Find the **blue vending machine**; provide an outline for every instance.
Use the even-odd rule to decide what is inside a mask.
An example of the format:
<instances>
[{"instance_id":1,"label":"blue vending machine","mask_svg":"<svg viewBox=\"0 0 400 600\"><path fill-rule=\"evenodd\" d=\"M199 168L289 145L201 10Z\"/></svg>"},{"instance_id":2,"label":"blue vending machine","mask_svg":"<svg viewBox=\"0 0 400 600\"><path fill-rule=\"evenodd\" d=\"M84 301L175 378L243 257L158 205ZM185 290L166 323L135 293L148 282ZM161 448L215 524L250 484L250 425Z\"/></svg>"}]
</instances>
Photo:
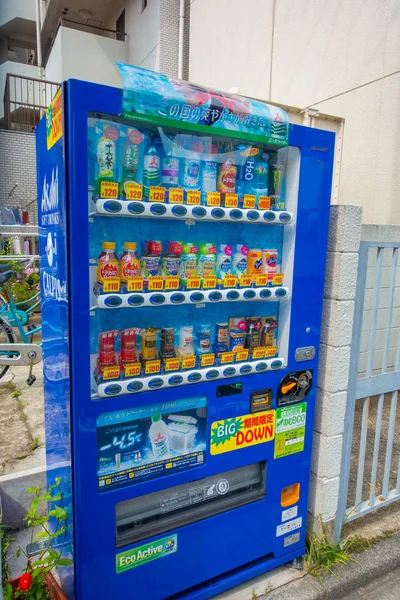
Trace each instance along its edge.
<instances>
[{"instance_id":1,"label":"blue vending machine","mask_svg":"<svg viewBox=\"0 0 400 600\"><path fill-rule=\"evenodd\" d=\"M334 144L334 133L289 124L284 110L239 96L224 94L122 64L123 90L74 80L64 83L37 129L37 144L47 463L49 485L59 476L70 517L65 553L73 557L73 566L60 568L59 574L68 599L203 600L304 554Z\"/></svg>"}]
</instances>

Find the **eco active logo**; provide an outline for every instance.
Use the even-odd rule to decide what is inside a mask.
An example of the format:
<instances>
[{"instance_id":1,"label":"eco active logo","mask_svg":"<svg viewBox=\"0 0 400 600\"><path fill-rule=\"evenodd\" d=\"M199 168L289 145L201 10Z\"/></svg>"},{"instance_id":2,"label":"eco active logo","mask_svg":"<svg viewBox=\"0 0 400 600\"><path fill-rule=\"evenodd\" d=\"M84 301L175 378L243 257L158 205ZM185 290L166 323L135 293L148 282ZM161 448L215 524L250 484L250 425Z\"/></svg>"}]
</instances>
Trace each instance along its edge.
<instances>
[{"instance_id":1,"label":"eco active logo","mask_svg":"<svg viewBox=\"0 0 400 600\"><path fill-rule=\"evenodd\" d=\"M275 431L275 410L261 412L256 414L250 414L214 422L211 426L211 434L210 451L212 455L219 454L262 443L270 441L274 439Z\"/></svg>"},{"instance_id":2,"label":"eco active logo","mask_svg":"<svg viewBox=\"0 0 400 600\"><path fill-rule=\"evenodd\" d=\"M176 552L178 547L177 534L172 535L140 546L116 555L116 570L117 574L121 573L133 568L154 560Z\"/></svg>"}]
</instances>

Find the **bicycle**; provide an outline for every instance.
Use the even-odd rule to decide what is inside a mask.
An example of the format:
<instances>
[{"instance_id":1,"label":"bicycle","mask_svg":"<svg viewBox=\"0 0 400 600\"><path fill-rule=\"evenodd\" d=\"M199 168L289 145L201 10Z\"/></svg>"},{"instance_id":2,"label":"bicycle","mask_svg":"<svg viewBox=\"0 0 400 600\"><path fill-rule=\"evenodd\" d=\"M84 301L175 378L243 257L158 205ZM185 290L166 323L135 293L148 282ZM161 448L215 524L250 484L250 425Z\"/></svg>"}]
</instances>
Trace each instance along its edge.
<instances>
[{"instance_id":1,"label":"bicycle","mask_svg":"<svg viewBox=\"0 0 400 600\"><path fill-rule=\"evenodd\" d=\"M1 296L0 315L0 381L11 365L29 365L30 369L27 384L31 385L36 381L36 377L32 373L33 365L41 361L42 357L42 353L41 344L33 344L33 336L42 330L41 324L36 327L28 326L28 331L23 328L29 318L24 319L21 313L27 314L16 307L22 303L15 303L12 293L7 283L14 274L10 264L0 265L0 290L5 294ZM18 343L14 327L17 328L23 343Z\"/></svg>"}]
</instances>

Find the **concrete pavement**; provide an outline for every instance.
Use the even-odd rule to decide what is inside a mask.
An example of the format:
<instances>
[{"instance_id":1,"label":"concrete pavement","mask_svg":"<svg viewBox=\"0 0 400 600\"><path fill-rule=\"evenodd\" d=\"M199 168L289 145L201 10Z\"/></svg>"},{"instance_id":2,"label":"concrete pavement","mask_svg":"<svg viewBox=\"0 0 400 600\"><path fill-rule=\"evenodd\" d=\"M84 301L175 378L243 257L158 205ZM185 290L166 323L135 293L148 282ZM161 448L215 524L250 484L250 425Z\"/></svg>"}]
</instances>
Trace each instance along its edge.
<instances>
[{"instance_id":1,"label":"concrete pavement","mask_svg":"<svg viewBox=\"0 0 400 600\"><path fill-rule=\"evenodd\" d=\"M400 568L398 568L393 571L374 581L367 585L362 587L350 594L345 596L342 600L357 600L361 599L366 600L398 600L400 596Z\"/></svg>"}]
</instances>

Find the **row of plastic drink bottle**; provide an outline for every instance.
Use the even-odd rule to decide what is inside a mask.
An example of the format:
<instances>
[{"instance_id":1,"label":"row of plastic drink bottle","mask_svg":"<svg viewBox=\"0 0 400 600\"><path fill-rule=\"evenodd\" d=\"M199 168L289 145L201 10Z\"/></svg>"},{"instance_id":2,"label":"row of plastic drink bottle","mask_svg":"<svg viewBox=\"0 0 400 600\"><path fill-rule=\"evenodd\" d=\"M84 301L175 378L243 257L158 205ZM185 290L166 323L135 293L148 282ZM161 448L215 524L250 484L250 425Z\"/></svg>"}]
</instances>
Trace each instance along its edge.
<instances>
[{"instance_id":1,"label":"row of plastic drink bottle","mask_svg":"<svg viewBox=\"0 0 400 600\"><path fill-rule=\"evenodd\" d=\"M173 137L148 131L142 131L125 125L104 121L97 121L94 128L96 149L96 191L100 190L101 180L119 181L119 197L126 197L126 183L135 182L143 185L144 201L149 199L151 186L163 186L166 190L166 201L168 201L168 190L172 188L182 188L187 191L194 190L201 191L201 200L205 205L208 192L235 193L241 198L246 194L255 195L257 200L260 195L274 195L275 199L279 199L281 191L283 174L283 164L278 158L277 151L264 151L254 146L213 140L210 136L204 137L195 135L179 134Z\"/></svg>"}]
</instances>

